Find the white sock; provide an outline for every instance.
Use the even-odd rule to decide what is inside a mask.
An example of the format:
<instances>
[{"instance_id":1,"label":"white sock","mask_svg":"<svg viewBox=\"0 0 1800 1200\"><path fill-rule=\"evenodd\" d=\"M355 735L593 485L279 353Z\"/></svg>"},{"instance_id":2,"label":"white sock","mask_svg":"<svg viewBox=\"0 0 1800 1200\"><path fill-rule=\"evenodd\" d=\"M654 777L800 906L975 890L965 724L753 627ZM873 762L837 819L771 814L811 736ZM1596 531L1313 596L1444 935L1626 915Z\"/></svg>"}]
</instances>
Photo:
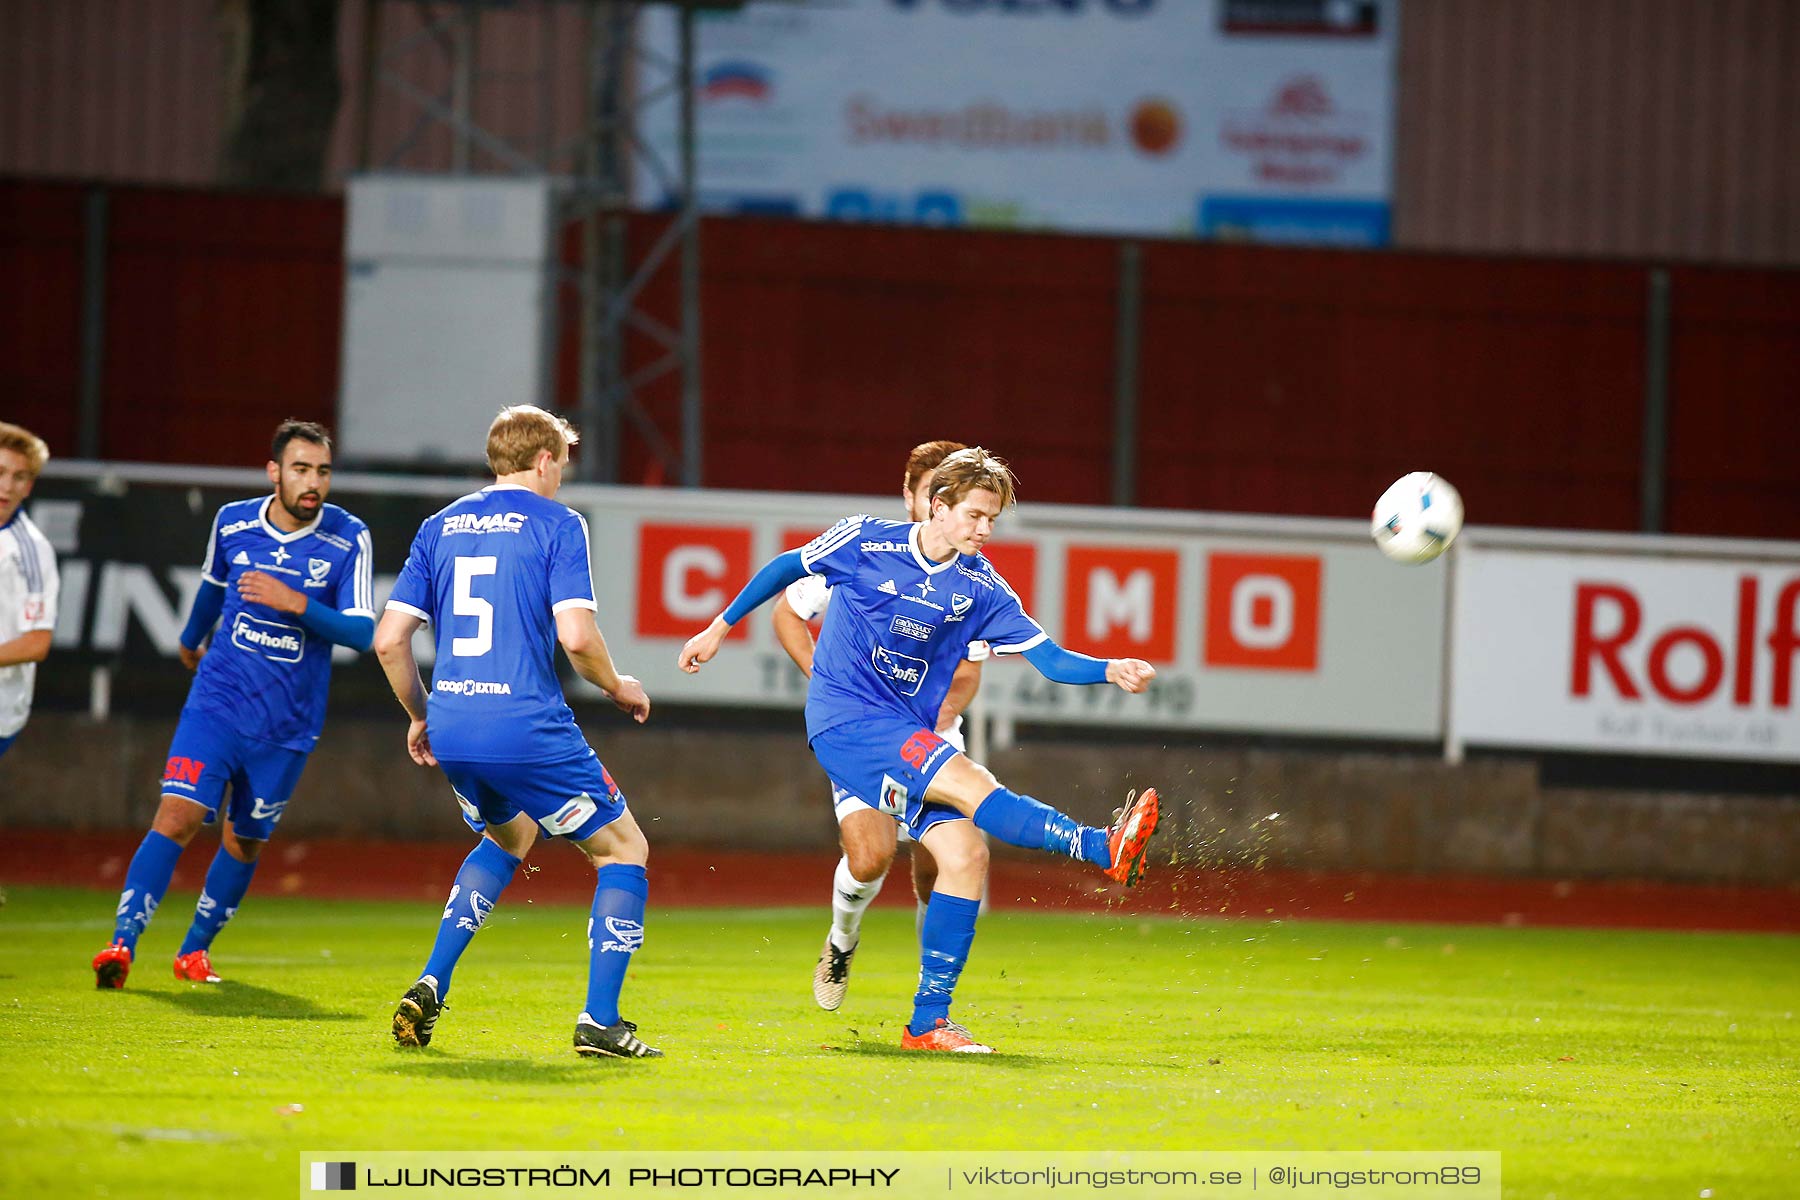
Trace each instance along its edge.
<instances>
[{"instance_id":1,"label":"white sock","mask_svg":"<svg viewBox=\"0 0 1800 1200\"><path fill-rule=\"evenodd\" d=\"M869 882L859 881L851 874L847 857L841 857L834 876L832 906L833 918L830 940L837 949L846 952L855 948L859 940L863 913L880 890L885 879L885 874Z\"/></svg>"}]
</instances>

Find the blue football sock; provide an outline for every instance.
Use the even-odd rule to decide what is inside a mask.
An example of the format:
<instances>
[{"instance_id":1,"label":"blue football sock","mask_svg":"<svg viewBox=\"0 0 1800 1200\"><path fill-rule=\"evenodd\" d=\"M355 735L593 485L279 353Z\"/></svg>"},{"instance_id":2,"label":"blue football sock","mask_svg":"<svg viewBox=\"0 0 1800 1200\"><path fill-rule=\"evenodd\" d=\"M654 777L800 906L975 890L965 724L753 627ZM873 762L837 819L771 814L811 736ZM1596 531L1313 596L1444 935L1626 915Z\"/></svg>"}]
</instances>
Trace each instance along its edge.
<instances>
[{"instance_id":1,"label":"blue football sock","mask_svg":"<svg viewBox=\"0 0 1800 1200\"><path fill-rule=\"evenodd\" d=\"M975 932L980 901L934 892L930 898L922 931L921 971L913 1015L908 1028L915 1037L934 1029L938 1018L947 1018L954 989L968 956Z\"/></svg>"},{"instance_id":2,"label":"blue football sock","mask_svg":"<svg viewBox=\"0 0 1800 1200\"><path fill-rule=\"evenodd\" d=\"M459 959L511 880L521 860L513 856L490 839L483 837L467 857L457 876L445 908L433 948L422 974L433 976L437 981L437 995L440 1002L447 998L452 973Z\"/></svg>"},{"instance_id":3,"label":"blue football sock","mask_svg":"<svg viewBox=\"0 0 1800 1200\"><path fill-rule=\"evenodd\" d=\"M585 1013L603 1027L619 1022L618 1001L631 955L641 946L644 935L643 921L647 897L647 872L643 866L613 863L598 869L588 932L590 955L590 976Z\"/></svg>"},{"instance_id":4,"label":"blue football sock","mask_svg":"<svg viewBox=\"0 0 1800 1200\"><path fill-rule=\"evenodd\" d=\"M114 939L122 942L135 953L137 943L169 887L175 867L185 847L152 829L146 835L130 863L118 906Z\"/></svg>"},{"instance_id":5,"label":"blue football sock","mask_svg":"<svg viewBox=\"0 0 1800 1200\"><path fill-rule=\"evenodd\" d=\"M178 952L182 955L209 948L217 934L235 913L246 893L256 869L256 861L242 862L233 857L221 844L209 869L190 929Z\"/></svg>"},{"instance_id":6,"label":"blue football sock","mask_svg":"<svg viewBox=\"0 0 1800 1200\"><path fill-rule=\"evenodd\" d=\"M989 794L978 807L973 818L976 826L996 839L1011 845L1062 854L1081 861L1110 865L1110 856L1107 851L1105 831L1083 826L1079 822L1031 797L1019 795L1001 786Z\"/></svg>"}]
</instances>

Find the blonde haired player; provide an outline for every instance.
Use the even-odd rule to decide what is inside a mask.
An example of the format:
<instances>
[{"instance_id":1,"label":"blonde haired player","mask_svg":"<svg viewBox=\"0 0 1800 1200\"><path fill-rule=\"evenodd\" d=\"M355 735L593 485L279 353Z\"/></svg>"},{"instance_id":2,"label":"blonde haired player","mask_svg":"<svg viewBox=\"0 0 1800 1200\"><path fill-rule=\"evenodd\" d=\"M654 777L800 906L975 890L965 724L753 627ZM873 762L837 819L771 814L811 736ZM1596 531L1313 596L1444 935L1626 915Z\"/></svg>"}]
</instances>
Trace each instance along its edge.
<instances>
[{"instance_id":1,"label":"blonde haired player","mask_svg":"<svg viewBox=\"0 0 1800 1200\"><path fill-rule=\"evenodd\" d=\"M872 796L931 851L940 868L923 927L919 984L902 1048L984 1054L992 1050L949 1016L952 995L972 943L989 856L981 831L1008 844L1067 855L1130 887L1139 880L1158 815L1157 795L1151 788L1128 800L1109 829L1088 827L1036 800L1011 791L943 739L934 729L953 673L972 640L988 641L996 654L1018 653L1052 681L1085 684L1112 683L1133 694L1145 691L1155 673L1150 663L1134 659L1101 660L1063 650L1023 609L1013 590L980 552L1015 492L1006 463L976 446L947 456L934 474L929 520L916 523L884 521L864 515L846 517L803 547L766 563L720 616L684 646L677 664L691 674L717 654L730 627L803 574L821 574L837 589L822 632L807 697L809 743L828 777L860 795Z\"/></svg>"},{"instance_id":2,"label":"blonde haired player","mask_svg":"<svg viewBox=\"0 0 1800 1200\"><path fill-rule=\"evenodd\" d=\"M897 851L901 826L868 799L833 781L831 787L843 854L834 872L832 902L833 921L813 974L813 996L820 1007L832 1012L839 1008L847 992L850 969L859 943L861 918L882 887ZM772 621L777 638L801 671L810 678L815 646L808 623L828 610L831 588L822 575L808 575L789 586L773 605ZM925 521L930 515L930 492L937 467L951 454L967 447L952 440L935 440L916 445L908 455L901 493L910 521ZM979 689L981 662L989 655L986 643L971 643L966 659L958 664L934 729L959 751L964 750L961 715ZM913 842L910 858L920 930L938 871L934 859L921 843Z\"/></svg>"},{"instance_id":3,"label":"blonde haired player","mask_svg":"<svg viewBox=\"0 0 1800 1200\"><path fill-rule=\"evenodd\" d=\"M5 754L28 721L35 682L36 664L47 658L57 617L59 578L53 548L22 508L50 455L45 441L20 426L0 421L0 757Z\"/></svg>"},{"instance_id":4,"label":"blonde haired player","mask_svg":"<svg viewBox=\"0 0 1800 1200\"><path fill-rule=\"evenodd\" d=\"M643 940L649 845L615 781L587 743L566 702L554 660L559 645L575 670L641 724L651 712L649 699L637 679L618 672L596 622L588 528L581 514L555 501L577 434L566 420L533 405L502 408L490 427L485 449L495 482L452 503L422 523L375 634L376 655L410 722L406 743L413 762L440 767L481 838L458 870L423 970L398 1003L391 1029L400 1046L427 1046L449 995L453 970L541 834L563 839L580 851L597 872L588 928L589 986L572 1038L576 1053L590 1057L661 1057L617 1011L627 967ZM434 627L437 655L429 693L412 652L412 634L428 621Z\"/></svg>"}]
</instances>

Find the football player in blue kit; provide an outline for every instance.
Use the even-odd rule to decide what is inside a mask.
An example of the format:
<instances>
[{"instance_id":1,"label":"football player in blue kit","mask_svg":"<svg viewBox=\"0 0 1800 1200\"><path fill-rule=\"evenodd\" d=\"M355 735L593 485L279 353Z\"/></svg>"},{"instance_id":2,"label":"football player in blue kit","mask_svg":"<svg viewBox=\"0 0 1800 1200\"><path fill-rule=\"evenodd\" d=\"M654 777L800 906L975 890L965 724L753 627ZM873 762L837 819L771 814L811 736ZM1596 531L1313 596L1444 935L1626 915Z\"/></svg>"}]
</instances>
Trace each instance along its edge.
<instances>
[{"instance_id":1,"label":"football player in blue kit","mask_svg":"<svg viewBox=\"0 0 1800 1200\"><path fill-rule=\"evenodd\" d=\"M814 1001L829 1012L839 1008L847 994L850 972L859 943L862 916L881 889L896 854L900 825L874 803L833 782L831 792L843 854L834 872L831 903L832 923L813 973ZM831 589L822 575L812 574L790 585L772 606L773 627L778 641L804 674L810 676L815 647L809 623L829 608ZM935 728L957 751L965 750L961 716L979 689L982 665L989 653L985 643L974 643L956 668ZM901 497L911 521L928 518L934 470L949 454L967 447L958 441L936 440L918 444L907 454ZM936 874L936 863L923 845L912 841L910 857L918 926L921 932Z\"/></svg>"},{"instance_id":2,"label":"football player in blue kit","mask_svg":"<svg viewBox=\"0 0 1800 1200\"><path fill-rule=\"evenodd\" d=\"M970 641L987 641L995 654L1019 653L1049 680L1072 684L1113 683L1130 693L1142 693L1156 673L1150 663L1134 659L1101 660L1063 650L1025 612L1012 589L980 552L1015 493L1012 475L1004 462L978 446L947 455L933 477L929 519L912 524L849 516L803 547L777 556L759 571L721 615L683 647L678 666L692 674L717 653L730 627L806 573L822 575L834 589L813 661L806 710L809 742L829 778L899 818L936 859L939 870L922 929L920 982L902 1044L907 1049L984 1053L992 1051L948 1015L953 991L972 944L988 853L977 829L1011 845L1060 853L1095 866L1126 887L1138 882L1159 812L1154 789L1128 798L1109 829L1088 827L1036 800L1005 789L988 770L955 750L934 728L953 674Z\"/></svg>"},{"instance_id":3,"label":"football player in blue kit","mask_svg":"<svg viewBox=\"0 0 1800 1200\"><path fill-rule=\"evenodd\" d=\"M617 672L597 625L586 522L555 499L576 433L566 420L530 405L504 408L489 428L486 456L496 483L452 503L422 524L375 635L376 654L411 721L406 744L414 762L441 767L480 838L455 877L426 966L400 1002L391 1027L401 1046L427 1046L449 995L453 969L540 834L566 839L597 869L588 933L590 974L586 1004L575 1022L574 1047L584 1057L661 1057L617 1011L626 968L643 941L648 845L617 785L585 740L563 695L553 656L560 643L575 670L641 724L651 705L639 681ZM424 688L411 647L412 634L426 621L433 625L437 653L431 689Z\"/></svg>"},{"instance_id":4,"label":"football player in blue kit","mask_svg":"<svg viewBox=\"0 0 1800 1200\"><path fill-rule=\"evenodd\" d=\"M363 521L327 501L333 461L329 433L316 423L288 420L275 431L267 472L274 494L225 504L215 515L194 603L180 640L180 660L196 673L166 760L157 815L127 870L112 943L93 959L97 987L123 988L140 938L169 886L179 856L201 825L224 815L221 846L209 868L191 927L174 960L176 979L217 984L209 953L214 937L237 910L324 724L333 645L368 650L374 629L370 534Z\"/></svg>"}]
</instances>

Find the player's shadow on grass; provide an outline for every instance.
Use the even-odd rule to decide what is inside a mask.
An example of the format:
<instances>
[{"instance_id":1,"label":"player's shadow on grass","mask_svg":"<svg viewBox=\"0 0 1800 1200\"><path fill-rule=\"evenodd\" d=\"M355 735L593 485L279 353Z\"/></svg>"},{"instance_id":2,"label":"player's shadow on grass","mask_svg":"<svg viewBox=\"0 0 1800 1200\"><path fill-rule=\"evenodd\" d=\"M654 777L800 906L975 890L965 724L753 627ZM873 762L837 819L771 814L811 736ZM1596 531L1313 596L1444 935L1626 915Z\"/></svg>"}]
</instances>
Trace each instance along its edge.
<instances>
[{"instance_id":1,"label":"player's shadow on grass","mask_svg":"<svg viewBox=\"0 0 1800 1200\"><path fill-rule=\"evenodd\" d=\"M135 988L126 994L152 998L200 1016L322 1021L353 1021L370 1019L367 1013L334 1011L320 1006L310 999L238 981L227 980L217 984L166 991Z\"/></svg>"},{"instance_id":2,"label":"player's shadow on grass","mask_svg":"<svg viewBox=\"0 0 1800 1200\"><path fill-rule=\"evenodd\" d=\"M509 1058L458 1058L435 1052L396 1048L394 1060L385 1068L392 1075L507 1084L536 1085L547 1083L578 1082L606 1071L608 1067L630 1069L638 1064L614 1062L593 1063L578 1061L548 1065L540 1060Z\"/></svg>"},{"instance_id":3,"label":"player's shadow on grass","mask_svg":"<svg viewBox=\"0 0 1800 1200\"><path fill-rule=\"evenodd\" d=\"M948 1066L960 1066L972 1063L984 1065L988 1069L1035 1069L1049 1062L1048 1058L1030 1054L1002 1051L993 1054L929 1053L903 1049L896 1044L881 1043L864 1040L848 1042L832 1049L832 1053L865 1057L893 1058L922 1063L942 1062Z\"/></svg>"}]
</instances>

